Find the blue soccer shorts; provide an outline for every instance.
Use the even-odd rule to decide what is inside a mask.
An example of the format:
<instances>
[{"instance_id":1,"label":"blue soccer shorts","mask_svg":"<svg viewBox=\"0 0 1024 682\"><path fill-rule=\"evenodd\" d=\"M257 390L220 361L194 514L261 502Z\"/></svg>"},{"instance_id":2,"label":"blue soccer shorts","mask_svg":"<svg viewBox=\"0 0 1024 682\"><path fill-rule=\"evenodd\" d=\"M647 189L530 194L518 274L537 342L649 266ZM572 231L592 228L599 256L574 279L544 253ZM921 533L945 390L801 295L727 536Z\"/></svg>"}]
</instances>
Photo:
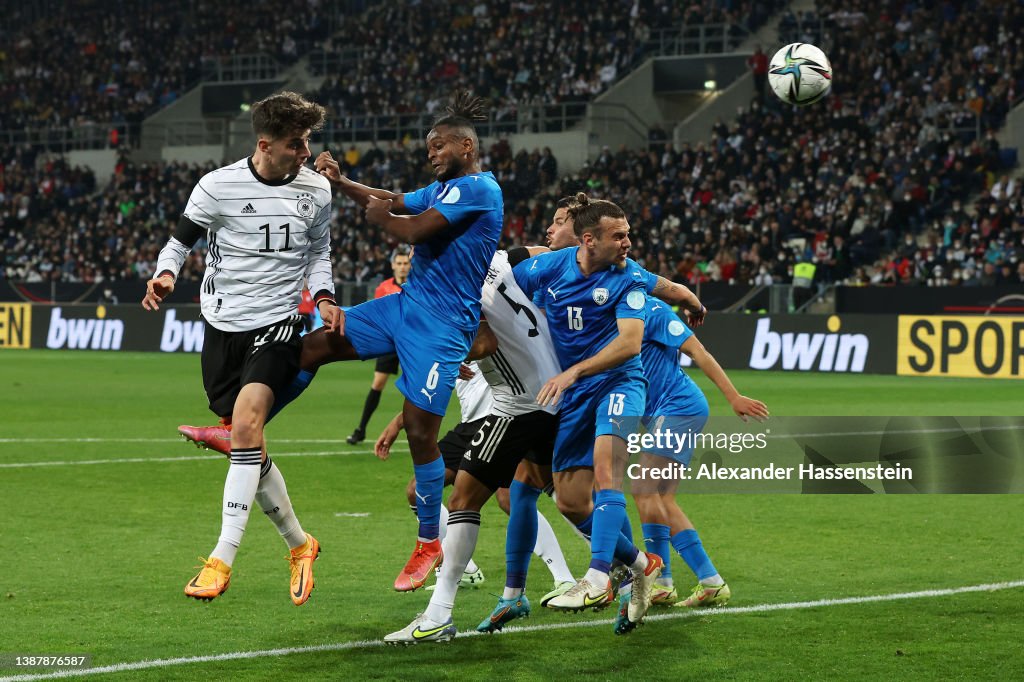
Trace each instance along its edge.
<instances>
[{"instance_id":1,"label":"blue soccer shorts","mask_svg":"<svg viewBox=\"0 0 1024 682\"><path fill-rule=\"evenodd\" d=\"M614 435L628 441L629 435L636 431L645 406L647 383L641 376L618 374L572 386L563 395L559 415L559 426L551 468L556 472L575 467L593 467L593 449L596 438L603 435Z\"/></svg>"},{"instance_id":2,"label":"blue soccer shorts","mask_svg":"<svg viewBox=\"0 0 1024 682\"><path fill-rule=\"evenodd\" d=\"M396 354L403 371L395 386L411 403L424 410L441 416L445 414L456 380L460 363L464 361L470 350L476 332L460 330L449 324L405 295L399 293L368 301L351 308L345 312L345 335L362 360Z\"/></svg>"},{"instance_id":3,"label":"blue soccer shorts","mask_svg":"<svg viewBox=\"0 0 1024 682\"><path fill-rule=\"evenodd\" d=\"M702 432L708 420L709 406L703 392L693 383L684 394L671 396L657 401L653 408L653 414L644 417L643 424L647 432L653 434L659 431L662 437L654 442L660 443L661 447L645 447L642 451L689 466L694 450L692 437Z\"/></svg>"}]
</instances>

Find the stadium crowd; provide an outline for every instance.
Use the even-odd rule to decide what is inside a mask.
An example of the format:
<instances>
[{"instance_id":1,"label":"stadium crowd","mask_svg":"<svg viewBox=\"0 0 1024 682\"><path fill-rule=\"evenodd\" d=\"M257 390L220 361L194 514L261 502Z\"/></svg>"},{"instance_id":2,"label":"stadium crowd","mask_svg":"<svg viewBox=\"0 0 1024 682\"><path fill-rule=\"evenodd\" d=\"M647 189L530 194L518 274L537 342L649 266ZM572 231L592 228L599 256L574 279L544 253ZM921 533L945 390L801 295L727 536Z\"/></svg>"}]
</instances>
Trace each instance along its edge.
<instances>
[{"instance_id":1,"label":"stadium crowd","mask_svg":"<svg viewBox=\"0 0 1024 682\"><path fill-rule=\"evenodd\" d=\"M90 133L114 131L105 141L116 148L124 135L136 142L142 119L172 102L211 73L211 65L220 58L244 54L263 54L286 66L319 45L323 54L348 49L358 55L350 68L340 68L329 75L314 98L331 108L333 127L362 127L367 116L436 110L438 85L464 86L493 98L499 123L531 127L530 119L547 107L563 103L581 106L642 59L653 29L725 22L756 30L782 2L778 0L725 3L709 0L682 5L661 0L602 0L598 3L494 0L463 4L432 0L413 3L386 3L350 0L346 10L313 0L294 3L283 15L269 2L166 3L132 0L112 8L97 1L74 3L55 11L28 12L14 8L0 34L6 44L0 64L0 131L51 129L51 142L76 133L80 139L105 139ZM310 62L314 73L322 62Z\"/></svg>"},{"instance_id":2,"label":"stadium crowd","mask_svg":"<svg viewBox=\"0 0 1024 682\"><path fill-rule=\"evenodd\" d=\"M1024 9L986 0L963 5L949 2L929 10L896 3L820 2L829 51L837 76L833 94L820 105L793 111L770 97L755 101L731 123L719 122L707 142L675 147L654 131L650 150L604 149L576 174L562 174L550 150L513 150L502 138L486 148L482 164L496 174L505 194L505 244L541 243L556 199L580 189L618 202L627 210L634 232L633 256L661 275L692 284L706 280L756 284L791 281L796 261L814 261L819 283L874 284L1018 284L1024 282L1024 188L1007 167L1011 158L992 135L1024 87ZM7 278L80 280L146 278L156 250L180 211L201 169L178 165L138 166L124 162L108 188L94 196L91 175L54 159L40 166L29 151L8 149L2 152L0 225ZM338 200L334 228L334 255L337 280L369 281L388 274L388 255L394 244L368 225L353 204ZM383 141L366 152L336 148L345 172L364 184L399 190L423 185L431 179L420 142ZM202 272L201 255L194 255L182 274L193 279ZM529 79L546 86L566 79ZM380 9L377 24L397 10ZM454 87L466 73L444 82ZM397 83L387 93L406 93Z\"/></svg>"},{"instance_id":3,"label":"stadium crowd","mask_svg":"<svg viewBox=\"0 0 1024 682\"><path fill-rule=\"evenodd\" d=\"M572 120L583 114L584 105L643 59L651 48L652 30L725 22L757 29L782 2L778 0L727 2L712 0L688 3L667 2L663 0L598 0L594 2L574 2L493 0L464 4L433 0L416 3L384 3L350 20L328 42L324 51L329 54L337 48L353 49L364 55L349 67L321 73L327 76L319 90L309 95L330 108L329 130L369 127L368 116L391 117L394 126L400 114L435 113L450 89L466 88L491 99L494 107L495 132L560 131L565 120L542 119L543 115L560 116L560 104Z\"/></svg>"},{"instance_id":4,"label":"stadium crowd","mask_svg":"<svg viewBox=\"0 0 1024 682\"><path fill-rule=\"evenodd\" d=\"M115 9L100 1L67 3L58 11L40 13L17 29L17 17L4 17L11 22L1 34L6 39L0 63L0 131L28 128L80 129L111 124L134 139L142 118L169 104L203 78L211 61L230 55L262 53L286 64L293 62L317 40L324 40L330 32L324 9L317 0L292 3L284 14L272 3L223 0L213 3L166 3L137 0L117 4Z\"/></svg>"}]
</instances>

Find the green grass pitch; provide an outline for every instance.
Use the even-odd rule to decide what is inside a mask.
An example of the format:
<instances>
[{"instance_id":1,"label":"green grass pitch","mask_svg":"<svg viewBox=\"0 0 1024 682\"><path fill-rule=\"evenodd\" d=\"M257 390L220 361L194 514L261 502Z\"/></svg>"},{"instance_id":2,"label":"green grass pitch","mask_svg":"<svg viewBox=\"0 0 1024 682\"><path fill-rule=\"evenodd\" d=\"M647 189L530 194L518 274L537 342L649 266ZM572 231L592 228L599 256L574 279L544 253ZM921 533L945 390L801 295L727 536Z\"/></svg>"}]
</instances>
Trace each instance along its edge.
<instances>
[{"instance_id":1,"label":"green grass pitch","mask_svg":"<svg viewBox=\"0 0 1024 682\"><path fill-rule=\"evenodd\" d=\"M327 366L307 393L268 427L269 447L284 474L300 520L323 543L312 599L299 609L288 600L286 548L272 526L254 512L226 595L208 604L184 598L182 588L217 540L225 461L176 440L176 424L208 422L197 356L114 353L10 351L0 354L0 655L88 653L98 665L320 646L324 649L242 659L189 662L102 675L102 679L516 679L856 679L1015 678L1024 667L1019 637L1024 616L1024 588L759 611L745 607L934 590L1024 580L1023 496L893 496L699 495L681 498L715 562L734 590L733 611L684 615L681 609L651 609L674 617L653 620L626 638L612 635L609 612L572 616L535 609L525 631L398 649L378 645L383 635L406 625L427 604L427 593L395 594L390 585L411 551L416 527L402 492L412 470L404 448L385 463L343 441L355 425L370 379L371 364ZM729 373L742 393L763 399L777 415L1020 415L1019 382L743 372ZM488 504L475 557L488 578L480 589L460 591L454 619L462 634L488 614L503 583L504 515ZM585 568L588 552L544 498L541 503L574 570ZM398 394L390 386L370 428L371 439L398 408ZM531 566L531 597L551 589L548 572L536 559ZM698 376L716 415L728 414L728 405ZM673 571L679 588L691 587L690 573L677 557ZM2 666L0 676L40 673Z\"/></svg>"}]
</instances>

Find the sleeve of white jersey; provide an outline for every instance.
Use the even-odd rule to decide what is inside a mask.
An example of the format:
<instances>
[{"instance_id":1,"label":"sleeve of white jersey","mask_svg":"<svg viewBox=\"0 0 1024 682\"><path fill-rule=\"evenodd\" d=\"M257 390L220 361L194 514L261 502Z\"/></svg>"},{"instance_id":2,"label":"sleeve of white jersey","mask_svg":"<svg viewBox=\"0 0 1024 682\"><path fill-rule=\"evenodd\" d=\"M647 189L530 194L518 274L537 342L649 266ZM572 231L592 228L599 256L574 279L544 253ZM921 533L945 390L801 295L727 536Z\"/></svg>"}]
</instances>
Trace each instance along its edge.
<instances>
[{"instance_id":1,"label":"sleeve of white jersey","mask_svg":"<svg viewBox=\"0 0 1024 682\"><path fill-rule=\"evenodd\" d=\"M167 243L162 249L159 254L155 271L156 275L168 271L177 277L191 249L174 237L172 236Z\"/></svg>"},{"instance_id":2,"label":"sleeve of white jersey","mask_svg":"<svg viewBox=\"0 0 1024 682\"><path fill-rule=\"evenodd\" d=\"M315 223L310 230L310 256L306 270L306 280L309 291L315 295L324 290L328 291L333 295L335 291L331 261L330 228L331 205L329 198L327 203L320 212Z\"/></svg>"},{"instance_id":3,"label":"sleeve of white jersey","mask_svg":"<svg viewBox=\"0 0 1024 682\"><path fill-rule=\"evenodd\" d=\"M219 202L205 185L209 184L204 181L211 176L208 174L199 180L190 196L183 215L196 224L209 228L219 221Z\"/></svg>"}]
</instances>

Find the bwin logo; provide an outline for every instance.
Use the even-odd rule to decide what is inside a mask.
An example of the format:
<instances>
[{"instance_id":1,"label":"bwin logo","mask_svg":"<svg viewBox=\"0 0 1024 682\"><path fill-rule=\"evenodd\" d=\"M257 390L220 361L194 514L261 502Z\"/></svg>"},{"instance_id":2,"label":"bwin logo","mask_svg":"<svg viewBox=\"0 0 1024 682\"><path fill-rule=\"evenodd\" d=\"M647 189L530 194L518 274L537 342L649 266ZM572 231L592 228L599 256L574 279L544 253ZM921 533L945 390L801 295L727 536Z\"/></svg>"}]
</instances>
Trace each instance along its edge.
<instances>
[{"instance_id":1,"label":"bwin logo","mask_svg":"<svg viewBox=\"0 0 1024 682\"><path fill-rule=\"evenodd\" d=\"M164 352L174 352L180 350L187 352L201 352L203 344L205 328L202 321L178 321L176 317L176 311L172 308L165 313L164 324L160 341L160 350Z\"/></svg>"},{"instance_id":2,"label":"bwin logo","mask_svg":"<svg viewBox=\"0 0 1024 682\"><path fill-rule=\"evenodd\" d=\"M123 320L63 318L62 308L58 306L52 309L46 343L47 347L53 349L66 348L71 349L120 350L125 329Z\"/></svg>"},{"instance_id":3,"label":"bwin logo","mask_svg":"<svg viewBox=\"0 0 1024 682\"><path fill-rule=\"evenodd\" d=\"M838 317L833 316L828 319L828 328L831 333L780 333L771 331L769 316L758 320L749 362L751 369L767 370L775 368L781 359L781 369L786 370L798 369L804 371L815 369L824 372L844 372L863 373L869 349L869 340L865 334L837 334L841 324Z\"/></svg>"}]
</instances>

